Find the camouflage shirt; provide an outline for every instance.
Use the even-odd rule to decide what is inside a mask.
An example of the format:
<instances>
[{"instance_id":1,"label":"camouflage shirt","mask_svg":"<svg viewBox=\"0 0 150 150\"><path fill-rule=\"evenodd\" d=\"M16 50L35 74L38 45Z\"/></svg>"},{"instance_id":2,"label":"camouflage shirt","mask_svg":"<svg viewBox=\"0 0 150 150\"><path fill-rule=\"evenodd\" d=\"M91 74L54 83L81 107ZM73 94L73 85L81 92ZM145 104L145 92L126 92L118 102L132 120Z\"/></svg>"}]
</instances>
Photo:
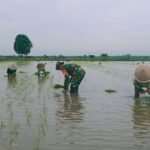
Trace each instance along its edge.
<instances>
[{"instance_id":1,"label":"camouflage shirt","mask_svg":"<svg viewBox=\"0 0 150 150\"><path fill-rule=\"evenodd\" d=\"M68 89L69 84L72 80L73 78L77 78L81 76L82 76L82 72L85 72L83 68L80 67L82 66L75 64L66 64L65 63L64 68L62 71L65 77L64 86L65 89Z\"/></svg>"}]
</instances>

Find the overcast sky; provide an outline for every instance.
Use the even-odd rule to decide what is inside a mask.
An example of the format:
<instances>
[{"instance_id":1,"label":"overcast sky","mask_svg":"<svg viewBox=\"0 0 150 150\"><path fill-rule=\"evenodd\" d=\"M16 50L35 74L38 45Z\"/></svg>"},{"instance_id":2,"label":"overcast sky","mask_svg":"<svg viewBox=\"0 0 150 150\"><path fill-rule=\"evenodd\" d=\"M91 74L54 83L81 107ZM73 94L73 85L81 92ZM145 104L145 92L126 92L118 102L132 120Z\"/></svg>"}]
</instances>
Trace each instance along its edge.
<instances>
[{"instance_id":1,"label":"overcast sky","mask_svg":"<svg viewBox=\"0 0 150 150\"><path fill-rule=\"evenodd\" d=\"M107 53L110 55L119 55L123 54L140 55L150 55L150 0L0 0L0 55L11 55L16 54L13 49L14 40L17 34L23 34L27 35L33 44L30 55L60 55L58 54L67 55L84 55L93 54L98 55L102 53Z\"/></svg>"}]
</instances>

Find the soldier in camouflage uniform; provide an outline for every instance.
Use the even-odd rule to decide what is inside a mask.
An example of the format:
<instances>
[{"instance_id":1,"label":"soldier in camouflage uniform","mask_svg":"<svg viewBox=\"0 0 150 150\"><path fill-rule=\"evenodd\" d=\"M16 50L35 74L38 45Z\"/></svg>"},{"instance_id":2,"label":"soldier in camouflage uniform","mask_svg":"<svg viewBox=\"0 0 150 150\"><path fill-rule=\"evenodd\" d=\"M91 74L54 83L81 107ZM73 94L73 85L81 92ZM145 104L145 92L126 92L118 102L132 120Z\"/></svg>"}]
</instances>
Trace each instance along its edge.
<instances>
[{"instance_id":1,"label":"soldier in camouflage uniform","mask_svg":"<svg viewBox=\"0 0 150 150\"><path fill-rule=\"evenodd\" d=\"M79 86L85 75L85 72L83 68L80 67L82 66L75 64L64 64L64 62L57 62L56 65L56 70L61 70L64 75L65 78L64 83L64 90L68 90L69 86L69 84L71 84L70 87L70 93L77 93L78 91Z\"/></svg>"}]
</instances>

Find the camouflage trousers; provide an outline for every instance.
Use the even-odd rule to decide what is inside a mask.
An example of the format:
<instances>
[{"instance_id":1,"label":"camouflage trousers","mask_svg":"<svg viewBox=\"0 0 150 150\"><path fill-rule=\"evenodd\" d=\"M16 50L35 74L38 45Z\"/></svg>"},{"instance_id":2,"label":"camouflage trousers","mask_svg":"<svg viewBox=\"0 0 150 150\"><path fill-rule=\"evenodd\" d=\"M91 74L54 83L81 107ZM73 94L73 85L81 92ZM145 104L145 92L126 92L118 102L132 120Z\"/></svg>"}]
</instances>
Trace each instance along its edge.
<instances>
[{"instance_id":1,"label":"camouflage trousers","mask_svg":"<svg viewBox=\"0 0 150 150\"><path fill-rule=\"evenodd\" d=\"M145 89L144 91L145 88L147 92L148 91L150 90L150 82L145 83L141 83L135 80L134 81L135 93L135 97L139 97L141 95L139 94L145 93ZM149 94L150 94L150 93L149 92Z\"/></svg>"},{"instance_id":2,"label":"camouflage trousers","mask_svg":"<svg viewBox=\"0 0 150 150\"><path fill-rule=\"evenodd\" d=\"M83 70L81 70L75 74L71 79L71 80L70 84L71 82L70 89L70 93L77 93L79 88L79 86L85 75L85 71Z\"/></svg>"}]
</instances>

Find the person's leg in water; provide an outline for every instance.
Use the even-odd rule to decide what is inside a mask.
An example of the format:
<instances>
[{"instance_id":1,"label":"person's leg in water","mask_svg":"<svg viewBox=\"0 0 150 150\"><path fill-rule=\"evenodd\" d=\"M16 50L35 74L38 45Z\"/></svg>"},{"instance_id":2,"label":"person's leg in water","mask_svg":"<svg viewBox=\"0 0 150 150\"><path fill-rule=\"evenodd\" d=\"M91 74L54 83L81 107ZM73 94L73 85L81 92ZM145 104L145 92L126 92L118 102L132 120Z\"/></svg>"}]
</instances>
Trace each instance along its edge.
<instances>
[{"instance_id":1,"label":"person's leg in water","mask_svg":"<svg viewBox=\"0 0 150 150\"><path fill-rule=\"evenodd\" d=\"M43 73L44 77L45 76L46 70L44 69L42 69Z\"/></svg>"},{"instance_id":2,"label":"person's leg in water","mask_svg":"<svg viewBox=\"0 0 150 150\"><path fill-rule=\"evenodd\" d=\"M70 93L78 93L79 85L73 84L71 84L70 89Z\"/></svg>"},{"instance_id":3,"label":"person's leg in water","mask_svg":"<svg viewBox=\"0 0 150 150\"><path fill-rule=\"evenodd\" d=\"M12 70L8 68L7 71L8 77L9 77L16 74L16 70Z\"/></svg>"},{"instance_id":4,"label":"person's leg in water","mask_svg":"<svg viewBox=\"0 0 150 150\"><path fill-rule=\"evenodd\" d=\"M139 88L138 89L135 85L135 96L133 97L138 98L140 97L140 93Z\"/></svg>"},{"instance_id":5,"label":"person's leg in water","mask_svg":"<svg viewBox=\"0 0 150 150\"><path fill-rule=\"evenodd\" d=\"M143 88L142 90L142 87L135 85L135 98L139 98L140 96L140 94L145 94L143 93L148 92L149 94L149 91L147 89L146 92Z\"/></svg>"},{"instance_id":6,"label":"person's leg in water","mask_svg":"<svg viewBox=\"0 0 150 150\"><path fill-rule=\"evenodd\" d=\"M85 75L85 72L81 72L79 73L74 77L72 79L70 89L70 93L78 93L79 86Z\"/></svg>"},{"instance_id":7,"label":"person's leg in water","mask_svg":"<svg viewBox=\"0 0 150 150\"><path fill-rule=\"evenodd\" d=\"M40 76L41 69L39 67L38 70L38 76Z\"/></svg>"}]
</instances>

